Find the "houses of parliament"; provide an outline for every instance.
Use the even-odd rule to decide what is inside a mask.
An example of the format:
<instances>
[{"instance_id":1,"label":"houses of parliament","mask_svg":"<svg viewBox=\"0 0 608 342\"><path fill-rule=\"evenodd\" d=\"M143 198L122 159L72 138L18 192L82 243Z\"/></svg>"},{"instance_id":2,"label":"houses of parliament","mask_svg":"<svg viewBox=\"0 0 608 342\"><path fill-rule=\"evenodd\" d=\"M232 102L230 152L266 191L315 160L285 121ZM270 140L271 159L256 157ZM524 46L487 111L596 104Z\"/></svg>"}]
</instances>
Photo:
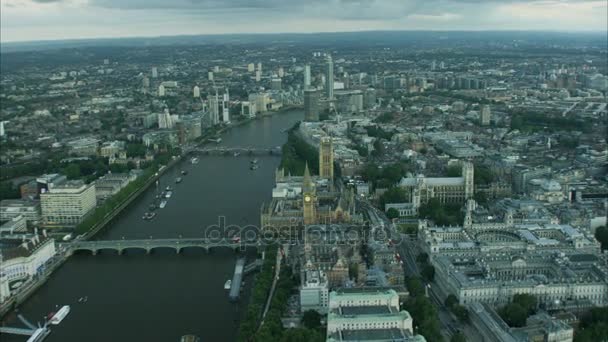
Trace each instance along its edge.
<instances>
[{"instance_id":1,"label":"houses of parliament","mask_svg":"<svg viewBox=\"0 0 608 342\"><path fill-rule=\"evenodd\" d=\"M358 220L355 210L355 195L353 189L345 189L339 184L334 184L334 162L332 141L330 137L323 137L319 146L319 175L312 175L307 164L303 176L286 175L284 169L277 169L275 176L275 185L270 202L263 205L261 209L261 225L264 230L273 229L278 232L289 229L298 229L308 225L324 224L350 223Z\"/></svg>"}]
</instances>

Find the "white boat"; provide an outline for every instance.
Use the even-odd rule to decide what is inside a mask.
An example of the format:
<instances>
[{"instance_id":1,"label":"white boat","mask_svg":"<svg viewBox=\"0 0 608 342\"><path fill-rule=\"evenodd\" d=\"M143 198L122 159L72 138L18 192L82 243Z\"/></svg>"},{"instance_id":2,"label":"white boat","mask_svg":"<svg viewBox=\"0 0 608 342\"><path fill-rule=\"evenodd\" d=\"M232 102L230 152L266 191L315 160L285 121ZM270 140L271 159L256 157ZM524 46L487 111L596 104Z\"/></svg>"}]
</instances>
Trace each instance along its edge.
<instances>
[{"instance_id":1,"label":"white boat","mask_svg":"<svg viewBox=\"0 0 608 342\"><path fill-rule=\"evenodd\" d=\"M230 290L231 286L231 281L230 279L226 281L224 285L224 289L226 290Z\"/></svg>"},{"instance_id":2,"label":"white boat","mask_svg":"<svg viewBox=\"0 0 608 342\"><path fill-rule=\"evenodd\" d=\"M162 200L159 205L159 209L160 207L161 209L165 207L167 203L167 202L166 200Z\"/></svg>"},{"instance_id":3,"label":"white boat","mask_svg":"<svg viewBox=\"0 0 608 342\"><path fill-rule=\"evenodd\" d=\"M172 191L168 191L165 196L166 198L170 198L172 195Z\"/></svg>"},{"instance_id":4,"label":"white boat","mask_svg":"<svg viewBox=\"0 0 608 342\"><path fill-rule=\"evenodd\" d=\"M191 163L194 164L198 164L199 160L197 157L193 157L191 160Z\"/></svg>"},{"instance_id":5,"label":"white boat","mask_svg":"<svg viewBox=\"0 0 608 342\"><path fill-rule=\"evenodd\" d=\"M68 315L70 311L70 307L69 305L65 305L55 314L52 317L49 322L51 324L56 325L60 324L63 319Z\"/></svg>"}]
</instances>

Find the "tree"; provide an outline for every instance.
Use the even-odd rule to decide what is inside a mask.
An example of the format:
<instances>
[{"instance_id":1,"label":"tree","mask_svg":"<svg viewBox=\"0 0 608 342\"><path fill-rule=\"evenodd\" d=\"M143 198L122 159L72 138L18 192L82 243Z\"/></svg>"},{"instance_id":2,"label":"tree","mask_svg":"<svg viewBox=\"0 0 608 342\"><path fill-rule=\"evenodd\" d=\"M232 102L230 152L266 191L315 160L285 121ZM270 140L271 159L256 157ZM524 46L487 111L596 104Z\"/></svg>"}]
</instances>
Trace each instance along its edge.
<instances>
[{"instance_id":1,"label":"tree","mask_svg":"<svg viewBox=\"0 0 608 342\"><path fill-rule=\"evenodd\" d=\"M7 199L15 199L20 197L20 192L18 188L13 187L11 182L10 181L0 182L0 200Z\"/></svg>"},{"instance_id":2,"label":"tree","mask_svg":"<svg viewBox=\"0 0 608 342\"><path fill-rule=\"evenodd\" d=\"M486 167L481 165L475 165L474 176L474 183L475 185L482 184L488 184L494 181L494 175L489 168Z\"/></svg>"},{"instance_id":3,"label":"tree","mask_svg":"<svg viewBox=\"0 0 608 342\"><path fill-rule=\"evenodd\" d=\"M461 177L462 175L462 168L458 165L450 165L447 170L447 176L450 177Z\"/></svg>"},{"instance_id":4,"label":"tree","mask_svg":"<svg viewBox=\"0 0 608 342\"><path fill-rule=\"evenodd\" d=\"M458 299L455 295L451 294L445 299L444 304L446 307L450 308L455 305L459 303Z\"/></svg>"},{"instance_id":5,"label":"tree","mask_svg":"<svg viewBox=\"0 0 608 342\"><path fill-rule=\"evenodd\" d=\"M462 305L456 304L451 309L454 314L458 319L459 321L463 323L467 323L470 321L469 314L468 310Z\"/></svg>"},{"instance_id":6,"label":"tree","mask_svg":"<svg viewBox=\"0 0 608 342\"><path fill-rule=\"evenodd\" d=\"M531 315L535 313L537 308L537 299L535 296L528 294L515 294L513 298L512 302L518 304L527 311L527 315Z\"/></svg>"},{"instance_id":7,"label":"tree","mask_svg":"<svg viewBox=\"0 0 608 342\"><path fill-rule=\"evenodd\" d=\"M602 227L597 227L595 233L595 238L600 242L602 251L603 250L608 250L608 228L605 226L600 226Z\"/></svg>"},{"instance_id":8,"label":"tree","mask_svg":"<svg viewBox=\"0 0 608 342\"><path fill-rule=\"evenodd\" d=\"M498 312L501 317L509 326L514 327L521 327L525 325L527 317L528 317L526 309L520 305L516 303L509 303L500 309Z\"/></svg>"},{"instance_id":9,"label":"tree","mask_svg":"<svg viewBox=\"0 0 608 342\"><path fill-rule=\"evenodd\" d=\"M397 209L393 208L389 208L387 211L387 217L390 219L394 219L399 217L399 211Z\"/></svg>"},{"instance_id":10,"label":"tree","mask_svg":"<svg viewBox=\"0 0 608 342\"><path fill-rule=\"evenodd\" d=\"M380 198L381 207L384 207L385 204L390 203L401 203L406 202L408 201L408 197L405 191L405 190L402 189L398 187L391 187L384 193L383 194Z\"/></svg>"},{"instance_id":11,"label":"tree","mask_svg":"<svg viewBox=\"0 0 608 342\"><path fill-rule=\"evenodd\" d=\"M79 164L75 163L72 163L63 169L63 173L65 174L67 178L71 180L80 178L81 174L81 170Z\"/></svg>"},{"instance_id":12,"label":"tree","mask_svg":"<svg viewBox=\"0 0 608 342\"><path fill-rule=\"evenodd\" d=\"M349 266L349 278L351 279L355 279L355 282L358 278L359 266L359 264L355 263L351 263Z\"/></svg>"},{"instance_id":13,"label":"tree","mask_svg":"<svg viewBox=\"0 0 608 342\"><path fill-rule=\"evenodd\" d=\"M316 329L320 328L321 324L321 315L315 310L308 310L304 312L302 319L302 324L309 329Z\"/></svg>"},{"instance_id":14,"label":"tree","mask_svg":"<svg viewBox=\"0 0 608 342\"><path fill-rule=\"evenodd\" d=\"M425 264L422 269L421 273L426 280L430 282L431 282L434 280L435 272L435 267L429 264Z\"/></svg>"},{"instance_id":15,"label":"tree","mask_svg":"<svg viewBox=\"0 0 608 342\"><path fill-rule=\"evenodd\" d=\"M588 311L582 316L579 328L575 333L574 342L587 342L604 341L608 340L608 307L602 307L600 308L594 308Z\"/></svg>"},{"instance_id":16,"label":"tree","mask_svg":"<svg viewBox=\"0 0 608 342\"><path fill-rule=\"evenodd\" d=\"M462 333L460 332L458 332L451 336L450 342L467 342L466 336Z\"/></svg>"},{"instance_id":17,"label":"tree","mask_svg":"<svg viewBox=\"0 0 608 342\"><path fill-rule=\"evenodd\" d=\"M414 277L409 277L406 281L406 285L407 289L411 296L424 296L425 292L424 286L420 278Z\"/></svg>"},{"instance_id":18,"label":"tree","mask_svg":"<svg viewBox=\"0 0 608 342\"><path fill-rule=\"evenodd\" d=\"M127 156L130 157L144 157L146 153L147 149L145 145L138 143L129 143L126 148Z\"/></svg>"},{"instance_id":19,"label":"tree","mask_svg":"<svg viewBox=\"0 0 608 342\"><path fill-rule=\"evenodd\" d=\"M474 197L475 200L478 204L483 205L487 204L488 201L487 196L485 192L477 191L479 192L475 192Z\"/></svg>"},{"instance_id":20,"label":"tree","mask_svg":"<svg viewBox=\"0 0 608 342\"><path fill-rule=\"evenodd\" d=\"M374 122L379 123L387 123L393 120L394 116L393 113L389 112L385 112L374 119Z\"/></svg>"},{"instance_id":21,"label":"tree","mask_svg":"<svg viewBox=\"0 0 608 342\"><path fill-rule=\"evenodd\" d=\"M380 157L384 155L385 153L385 149L384 145L380 139L376 139L373 144L374 148L373 152L372 150L372 155L376 157Z\"/></svg>"},{"instance_id":22,"label":"tree","mask_svg":"<svg viewBox=\"0 0 608 342\"><path fill-rule=\"evenodd\" d=\"M423 253L418 254L416 258L416 261L421 264L425 264L428 263L429 257L427 253L421 252Z\"/></svg>"}]
</instances>

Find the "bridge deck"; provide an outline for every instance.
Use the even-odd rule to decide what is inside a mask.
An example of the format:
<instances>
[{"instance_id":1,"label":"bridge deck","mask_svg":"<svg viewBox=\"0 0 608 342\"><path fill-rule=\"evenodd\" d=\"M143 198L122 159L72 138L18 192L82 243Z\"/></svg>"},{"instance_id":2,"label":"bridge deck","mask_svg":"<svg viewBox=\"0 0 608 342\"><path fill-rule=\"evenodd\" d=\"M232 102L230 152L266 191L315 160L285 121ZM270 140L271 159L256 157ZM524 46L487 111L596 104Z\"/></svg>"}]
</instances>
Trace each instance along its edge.
<instances>
[{"instance_id":1,"label":"bridge deck","mask_svg":"<svg viewBox=\"0 0 608 342\"><path fill-rule=\"evenodd\" d=\"M29 336L33 335L36 330L34 329L19 328L9 327L0 327L0 333L7 334L20 335L25 336Z\"/></svg>"}]
</instances>

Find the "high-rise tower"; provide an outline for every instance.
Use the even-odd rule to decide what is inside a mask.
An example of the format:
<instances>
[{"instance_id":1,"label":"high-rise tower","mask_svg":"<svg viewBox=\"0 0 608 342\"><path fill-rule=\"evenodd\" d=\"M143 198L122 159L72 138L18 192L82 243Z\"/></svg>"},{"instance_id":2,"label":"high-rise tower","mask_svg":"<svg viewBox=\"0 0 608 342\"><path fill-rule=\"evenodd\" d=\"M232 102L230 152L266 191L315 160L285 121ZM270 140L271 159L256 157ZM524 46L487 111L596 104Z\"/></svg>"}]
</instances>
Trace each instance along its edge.
<instances>
[{"instance_id":1,"label":"high-rise tower","mask_svg":"<svg viewBox=\"0 0 608 342\"><path fill-rule=\"evenodd\" d=\"M311 72L310 65L308 64L306 64L304 68L304 88L305 90L310 88L311 84Z\"/></svg>"},{"instance_id":2,"label":"high-rise tower","mask_svg":"<svg viewBox=\"0 0 608 342\"><path fill-rule=\"evenodd\" d=\"M333 155L333 146L331 137L322 137L320 141L319 148L319 174L320 178L329 179L327 180L333 181L334 170Z\"/></svg>"},{"instance_id":3,"label":"high-rise tower","mask_svg":"<svg viewBox=\"0 0 608 342\"><path fill-rule=\"evenodd\" d=\"M304 120L310 122L319 120L319 92L315 89L305 89L304 92L304 108L305 116Z\"/></svg>"},{"instance_id":4,"label":"high-rise tower","mask_svg":"<svg viewBox=\"0 0 608 342\"><path fill-rule=\"evenodd\" d=\"M208 102L209 112L211 120L210 120L213 125L215 125L219 123L219 108L220 102L218 97L217 90L215 95L209 95L208 98Z\"/></svg>"},{"instance_id":5,"label":"high-rise tower","mask_svg":"<svg viewBox=\"0 0 608 342\"><path fill-rule=\"evenodd\" d=\"M326 89L325 90L327 99L333 99L334 95L334 78L333 61L331 55L328 54L326 58L326 86L325 84Z\"/></svg>"},{"instance_id":6,"label":"high-rise tower","mask_svg":"<svg viewBox=\"0 0 608 342\"><path fill-rule=\"evenodd\" d=\"M481 125L486 126L490 124L491 118L491 110L489 105L485 105L481 107L480 120Z\"/></svg>"}]
</instances>

